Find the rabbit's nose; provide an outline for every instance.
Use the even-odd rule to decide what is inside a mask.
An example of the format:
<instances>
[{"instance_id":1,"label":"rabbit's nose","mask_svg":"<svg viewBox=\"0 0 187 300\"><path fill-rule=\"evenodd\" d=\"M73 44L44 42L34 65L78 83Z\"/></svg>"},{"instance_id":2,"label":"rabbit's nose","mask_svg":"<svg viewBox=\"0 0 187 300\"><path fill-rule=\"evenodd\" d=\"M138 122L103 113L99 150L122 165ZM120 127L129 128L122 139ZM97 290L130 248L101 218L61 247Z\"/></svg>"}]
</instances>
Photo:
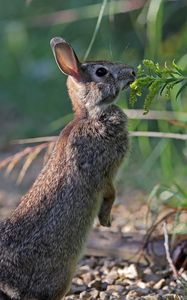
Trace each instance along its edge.
<instances>
[{"instance_id":1,"label":"rabbit's nose","mask_svg":"<svg viewBox=\"0 0 187 300\"><path fill-rule=\"evenodd\" d=\"M131 77L134 81L136 77L136 73L134 69L135 68L132 68L130 67L128 71L130 77Z\"/></svg>"},{"instance_id":2,"label":"rabbit's nose","mask_svg":"<svg viewBox=\"0 0 187 300\"><path fill-rule=\"evenodd\" d=\"M131 66L128 70L128 85L129 85L135 81L136 77L136 73L133 67L132 69Z\"/></svg>"},{"instance_id":3,"label":"rabbit's nose","mask_svg":"<svg viewBox=\"0 0 187 300\"><path fill-rule=\"evenodd\" d=\"M136 73L134 69L132 69L131 72L132 77L136 78Z\"/></svg>"}]
</instances>

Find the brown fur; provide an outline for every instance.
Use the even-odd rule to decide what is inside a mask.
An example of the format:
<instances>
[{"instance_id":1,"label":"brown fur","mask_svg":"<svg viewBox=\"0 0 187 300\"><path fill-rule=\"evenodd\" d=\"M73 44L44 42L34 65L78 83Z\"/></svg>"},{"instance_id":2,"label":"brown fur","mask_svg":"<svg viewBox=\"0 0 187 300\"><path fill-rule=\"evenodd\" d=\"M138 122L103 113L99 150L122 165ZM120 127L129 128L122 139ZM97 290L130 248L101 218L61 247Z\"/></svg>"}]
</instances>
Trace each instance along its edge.
<instances>
[{"instance_id":1,"label":"brown fur","mask_svg":"<svg viewBox=\"0 0 187 300\"><path fill-rule=\"evenodd\" d=\"M122 87L128 84L128 80L132 80L132 69L122 64L102 63L110 70L107 78L96 79L94 71L101 62L93 62L81 65L77 63L76 69L68 78L68 89L75 112L75 118L62 131L50 158L31 188L22 199L20 204L7 220L0 224L0 300L13 299L19 299L58 300L66 294L69 288L74 271L95 217L99 216L100 223L105 226L110 226L110 212L115 196L115 190L112 182L118 168L127 152L129 146L128 142L127 119L123 112L113 104L117 95ZM71 63L67 68L60 66L64 70L71 72ZM66 46L65 51L71 47L63 40ZM60 64L63 60L57 57L56 61ZM70 62L74 52L65 53L70 55ZM75 66L76 55L74 56L72 66ZM78 68L80 73L76 74ZM53 44L53 48L57 45Z\"/></svg>"}]
</instances>

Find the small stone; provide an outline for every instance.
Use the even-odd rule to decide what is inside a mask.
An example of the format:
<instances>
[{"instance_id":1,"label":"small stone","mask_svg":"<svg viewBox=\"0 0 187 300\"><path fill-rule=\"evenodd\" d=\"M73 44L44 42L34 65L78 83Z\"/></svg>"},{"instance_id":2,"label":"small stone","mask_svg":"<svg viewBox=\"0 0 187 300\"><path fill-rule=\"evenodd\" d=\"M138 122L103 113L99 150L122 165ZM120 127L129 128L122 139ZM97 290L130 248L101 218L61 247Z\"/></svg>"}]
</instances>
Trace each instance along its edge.
<instances>
[{"instance_id":1,"label":"small stone","mask_svg":"<svg viewBox=\"0 0 187 300\"><path fill-rule=\"evenodd\" d=\"M72 284L72 285L71 289L70 294L77 294L81 293L81 292L86 290L87 286L85 285L80 285Z\"/></svg>"},{"instance_id":2,"label":"small stone","mask_svg":"<svg viewBox=\"0 0 187 300\"><path fill-rule=\"evenodd\" d=\"M78 277L74 277L72 281L73 284L79 285L83 285L83 280L82 279Z\"/></svg>"},{"instance_id":3,"label":"small stone","mask_svg":"<svg viewBox=\"0 0 187 300\"><path fill-rule=\"evenodd\" d=\"M92 298L92 297L89 292L84 291L80 293L79 298L80 299L82 299L87 300L85 299L91 300Z\"/></svg>"},{"instance_id":4,"label":"small stone","mask_svg":"<svg viewBox=\"0 0 187 300\"><path fill-rule=\"evenodd\" d=\"M114 268L115 264L115 261L105 260L103 266L102 265L101 270L105 270L106 269L111 270L113 266Z\"/></svg>"},{"instance_id":5,"label":"small stone","mask_svg":"<svg viewBox=\"0 0 187 300\"><path fill-rule=\"evenodd\" d=\"M109 268L107 268L103 266L104 267L101 267L98 269L101 274L106 275L110 272Z\"/></svg>"},{"instance_id":6,"label":"small stone","mask_svg":"<svg viewBox=\"0 0 187 300\"><path fill-rule=\"evenodd\" d=\"M81 277L84 283L87 285L92 281L94 280L94 277L92 273L91 272L87 272L83 274L82 273Z\"/></svg>"},{"instance_id":7,"label":"small stone","mask_svg":"<svg viewBox=\"0 0 187 300\"><path fill-rule=\"evenodd\" d=\"M151 269L149 268L147 268L144 272L142 277L144 281L145 282L149 282L151 281L156 282L163 278L163 276L158 274L153 273Z\"/></svg>"},{"instance_id":8,"label":"small stone","mask_svg":"<svg viewBox=\"0 0 187 300\"><path fill-rule=\"evenodd\" d=\"M146 295L148 296L144 296L143 299L144 300L163 300L163 298L159 295Z\"/></svg>"},{"instance_id":9,"label":"small stone","mask_svg":"<svg viewBox=\"0 0 187 300\"><path fill-rule=\"evenodd\" d=\"M95 277L99 277L100 279L100 272L98 270L94 270L93 273L94 278Z\"/></svg>"},{"instance_id":10,"label":"small stone","mask_svg":"<svg viewBox=\"0 0 187 300\"><path fill-rule=\"evenodd\" d=\"M91 257L83 259L82 263L80 264L83 265L79 268L85 267L88 267L92 269L93 268L98 265L98 260L94 257Z\"/></svg>"},{"instance_id":11,"label":"small stone","mask_svg":"<svg viewBox=\"0 0 187 300\"><path fill-rule=\"evenodd\" d=\"M145 283L141 281L139 281L138 283L137 281L137 286L142 289L145 289L147 287L146 283Z\"/></svg>"},{"instance_id":12,"label":"small stone","mask_svg":"<svg viewBox=\"0 0 187 300\"><path fill-rule=\"evenodd\" d=\"M169 292L169 290L168 286L163 286L162 291L167 292Z\"/></svg>"},{"instance_id":13,"label":"small stone","mask_svg":"<svg viewBox=\"0 0 187 300\"><path fill-rule=\"evenodd\" d=\"M128 289L133 295L133 292L135 292L137 296L142 296L146 295L150 293L150 289L148 288L141 288L136 285L137 284L133 284L129 286L128 285Z\"/></svg>"},{"instance_id":14,"label":"small stone","mask_svg":"<svg viewBox=\"0 0 187 300\"><path fill-rule=\"evenodd\" d=\"M124 261L122 258L118 257L119 258L116 258L115 262L116 260L116 266L121 267L123 268L126 264L126 266L129 265L125 262Z\"/></svg>"},{"instance_id":15,"label":"small stone","mask_svg":"<svg viewBox=\"0 0 187 300\"><path fill-rule=\"evenodd\" d=\"M99 293L99 299L102 300L109 300L110 299L110 295L109 295L105 292L103 291Z\"/></svg>"},{"instance_id":16,"label":"small stone","mask_svg":"<svg viewBox=\"0 0 187 300\"><path fill-rule=\"evenodd\" d=\"M144 296L148 294L149 294L150 290L149 288L137 288L136 291L138 296Z\"/></svg>"},{"instance_id":17,"label":"small stone","mask_svg":"<svg viewBox=\"0 0 187 300\"><path fill-rule=\"evenodd\" d=\"M116 281L119 276L117 271L112 271L108 273L105 279L108 284L112 284Z\"/></svg>"},{"instance_id":18,"label":"small stone","mask_svg":"<svg viewBox=\"0 0 187 300\"><path fill-rule=\"evenodd\" d=\"M131 282L126 288L128 288L129 292L131 290L135 290L136 292L137 286L135 282Z\"/></svg>"},{"instance_id":19,"label":"small stone","mask_svg":"<svg viewBox=\"0 0 187 300\"><path fill-rule=\"evenodd\" d=\"M170 283L171 288L172 287L176 287L176 282L172 281Z\"/></svg>"},{"instance_id":20,"label":"small stone","mask_svg":"<svg viewBox=\"0 0 187 300\"><path fill-rule=\"evenodd\" d=\"M108 284L107 282L103 282L100 280L93 280L93 281L89 283L88 287L95 288L98 290L103 291L107 289Z\"/></svg>"},{"instance_id":21,"label":"small stone","mask_svg":"<svg viewBox=\"0 0 187 300\"><path fill-rule=\"evenodd\" d=\"M132 279L136 279L138 276L138 272L136 266L133 264L131 264L131 265L122 269L118 269L118 272L119 276L122 276L126 278Z\"/></svg>"},{"instance_id":22,"label":"small stone","mask_svg":"<svg viewBox=\"0 0 187 300\"><path fill-rule=\"evenodd\" d=\"M89 291L83 291L81 294L80 292L79 299L84 299L93 300L97 299L98 295L99 295L99 291L95 290L97 289L93 289Z\"/></svg>"},{"instance_id":23,"label":"small stone","mask_svg":"<svg viewBox=\"0 0 187 300\"><path fill-rule=\"evenodd\" d=\"M129 286L134 284L134 281L126 278L125 279L121 278L117 279L119 280L115 280L117 281L114 283L125 286Z\"/></svg>"},{"instance_id":24,"label":"small stone","mask_svg":"<svg viewBox=\"0 0 187 300\"><path fill-rule=\"evenodd\" d=\"M78 274L80 274L90 272L90 267L87 265L83 265L85 266L80 266L78 269Z\"/></svg>"},{"instance_id":25,"label":"small stone","mask_svg":"<svg viewBox=\"0 0 187 300\"><path fill-rule=\"evenodd\" d=\"M122 294L123 293L125 289L124 286L118 285L108 285L107 290L107 291L112 292L118 292L118 294Z\"/></svg>"},{"instance_id":26,"label":"small stone","mask_svg":"<svg viewBox=\"0 0 187 300\"><path fill-rule=\"evenodd\" d=\"M131 290L126 296L126 300L133 300L137 299L138 294L137 293L135 290Z\"/></svg>"},{"instance_id":27,"label":"small stone","mask_svg":"<svg viewBox=\"0 0 187 300\"><path fill-rule=\"evenodd\" d=\"M187 281L187 272L183 272L181 275L182 278L186 281Z\"/></svg>"},{"instance_id":28,"label":"small stone","mask_svg":"<svg viewBox=\"0 0 187 300\"><path fill-rule=\"evenodd\" d=\"M98 297L99 293L99 291L95 289L94 289L89 292L93 299L96 299Z\"/></svg>"},{"instance_id":29,"label":"small stone","mask_svg":"<svg viewBox=\"0 0 187 300\"><path fill-rule=\"evenodd\" d=\"M179 300L184 299L186 298L181 298L181 297L175 294L167 294L164 296L164 300Z\"/></svg>"},{"instance_id":30,"label":"small stone","mask_svg":"<svg viewBox=\"0 0 187 300\"><path fill-rule=\"evenodd\" d=\"M153 288L159 290L164 287L166 282L164 278L160 280L155 284L154 284Z\"/></svg>"}]
</instances>

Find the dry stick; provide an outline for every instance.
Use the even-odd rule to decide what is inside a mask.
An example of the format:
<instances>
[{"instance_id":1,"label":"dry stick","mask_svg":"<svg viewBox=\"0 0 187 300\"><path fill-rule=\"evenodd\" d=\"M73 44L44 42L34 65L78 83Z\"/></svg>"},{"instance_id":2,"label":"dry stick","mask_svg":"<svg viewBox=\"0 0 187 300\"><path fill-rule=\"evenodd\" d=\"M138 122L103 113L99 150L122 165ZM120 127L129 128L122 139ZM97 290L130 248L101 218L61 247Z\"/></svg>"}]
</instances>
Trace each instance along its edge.
<instances>
[{"instance_id":1,"label":"dry stick","mask_svg":"<svg viewBox=\"0 0 187 300\"><path fill-rule=\"evenodd\" d=\"M47 146L48 148L49 143L47 142L48 143L43 143L34 147L28 147L15 154L8 157L0 162L0 170L2 169L13 162L13 167L11 164L11 171L17 163L24 157L28 155L34 151L36 151L36 149L40 149L41 150L46 148Z\"/></svg>"},{"instance_id":2,"label":"dry stick","mask_svg":"<svg viewBox=\"0 0 187 300\"><path fill-rule=\"evenodd\" d=\"M11 141L11 144L29 144L38 143L49 142L53 142L57 140L58 136L47 136L45 137L40 137L32 138L22 139L18 139Z\"/></svg>"},{"instance_id":3,"label":"dry stick","mask_svg":"<svg viewBox=\"0 0 187 300\"><path fill-rule=\"evenodd\" d=\"M140 248L141 249L138 249L137 253L133 254L131 258L130 256L130 259L134 259L137 255L138 256L137 261L138 263L140 259L143 255L145 259L148 263L149 261L144 252L145 248L146 248L151 236L153 232L159 224L163 222L166 219L172 215L175 214L175 211L172 211L170 212L164 216L154 224L148 229L146 235L145 233L143 244Z\"/></svg>"},{"instance_id":4,"label":"dry stick","mask_svg":"<svg viewBox=\"0 0 187 300\"><path fill-rule=\"evenodd\" d=\"M164 245L166 253L166 258L171 269L175 278L177 279L179 278L178 273L175 267L171 258L170 252L169 249L169 239L167 229L166 222L163 222L163 226L164 238L165 242L164 240Z\"/></svg>"},{"instance_id":5,"label":"dry stick","mask_svg":"<svg viewBox=\"0 0 187 300\"><path fill-rule=\"evenodd\" d=\"M28 169L32 163L37 157L42 150L46 148L49 144L47 142L47 146L46 144L40 144L39 146L33 147L33 151L28 154L25 161L19 174L17 180L17 184L20 184L22 181Z\"/></svg>"},{"instance_id":6,"label":"dry stick","mask_svg":"<svg viewBox=\"0 0 187 300\"><path fill-rule=\"evenodd\" d=\"M168 213L159 220L149 228L144 238L144 240L143 244L141 248L138 252L137 255L139 252L139 256L138 261L140 258L144 253L145 248L146 248L152 234L159 224L163 222L163 221L171 216L176 213L176 211L172 211Z\"/></svg>"},{"instance_id":7,"label":"dry stick","mask_svg":"<svg viewBox=\"0 0 187 300\"><path fill-rule=\"evenodd\" d=\"M28 147L23 150L17 153L6 158L0 162L0 170L6 166L13 160L19 160L23 157L30 153L32 151L32 147Z\"/></svg>"},{"instance_id":8,"label":"dry stick","mask_svg":"<svg viewBox=\"0 0 187 300\"><path fill-rule=\"evenodd\" d=\"M133 119L144 118L152 120L153 119L160 119L171 120L175 117L182 119L187 116L185 115L187 114L181 113L173 114L173 112L164 112L152 111L148 114L150 115L142 116L143 110L128 110L124 111L126 112L129 118ZM187 140L187 134L183 134L162 132L155 132L137 131L133 131L135 132L130 132L130 136L135 137L144 137L165 138L178 139L183 140ZM9 164L8 168L7 169L7 174L11 172L11 171L20 160L20 159L29 154L33 151L33 148L36 149L35 147L29 147L14 155L7 158L0 162L0 170ZM40 143L44 143L41 145L37 147L42 147L42 149L47 148L48 145L49 147L49 143L54 143L57 138L57 136L52 136L48 137L43 137L24 139L19 140L15 140L10 143L15 144L19 144Z\"/></svg>"},{"instance_id":9,"label":"dry stick","mask_svg":"<svg viewBox=\"0 0 187 300\"><path fill-rule=\"evenodd\" d=\"M164 138L176 139L183 140L187 140L187 134L170 133L166 132L155 132L139 131L133 131L135 132L130 132L130 136L135 137L147 137Z\"/></svg>"},{"instance_id":10,"label":"dry stick","mask_svg":"<svg viewBox=\"0 0 187 300\"><path fill-rule=\"evenodd\" d=\"M54 143L57 138L57 136L53 136L49 137L43 137L26 139L16 140L12 141L12 144L20 144L39 143L43 143L38 146L33 147L28 147L22 151L14 155L7 158L0 162L0 170L6 166L8 165L6 173L7 173L7 176L17 164L24 156L29 155L29 159L27 159L25 163L19 176L18 181L19 183L23 178L24 176L26 171L32 162L37 156L39 152L43 149L48 147L49 145ZM133 137L144 137L165 138L170 138L174 139L187 140L187 134L168 133L162 132L153 132L137 131L136 131L128 133ZM34 150L34 154L30 154L33 152ZM38 151L36 148L38 147Z\"/></svg>"},{"instance_id":11,"label":"dry stick","mask_svg":"<svg viewBox=\"0 0 187 300\"><path fill-rule=\"evenodd\" d=\"M130 136L135 137L142 137L161 138L166 138L183 140L187 140L187 134L168 133L166 132L156 132L138 131L130 131L129 134ZM36 143L49 142L53 142L59 137L57 136L51 136L47 137L48 136L44 137L32 138L24 139L14 140L10 143L13 144L25 144Z\"/></svg>"},{"instance_id":12,"label":"dry stick","mask_svg":"<svg viewBox=\"0 0 187 300\"><path fill-rule=\"evenodd\" d=\"M152 120L163 120L170 121L177 120L186 121L187 119L187 113L180 112L164 111L158 111L150 110L148 115L143 115L144 110L138 109L124 109L123 111L125 112L129 119L133 119ZM186 135L173 133L162 133L158 132L154 133L150 132L148 133L143 131L139 132L140 131L136 131L134 132L130 132L131 137L132 136L145 136L161 138L169 138L186 140ZM11 144L22 144L39 143L55 141L57 138L57 136L48 136L46 137L42 137L23 139L15 140L11 141Z\"/></svg>"},{"instance_id":13,"label":"dry stick","mask_svg":"<svg viewBox=\"0 0 187 300\"><path fill-rule=\"evenodd\" d=\"M32 163L37 157L42 150L48 147L54 143L52 142L46 142L48 143L43 143L33 147L28 147L25 149L11 156L0 162L0 170L5 167L7 167L6 171L6 175L9 175L15 167L23 157L26 157L26 159L18 176L17 180L17 184L20 184L22 181L28 169Z\"/></svg>"},{"instance_id":14,"label":"dry stick","mask_svg":"<svg viewBox=\"0 0 187 300\"><path fill-rule=\"evenodd\" d=\"M178 120L185 122L187 122L187 113L183 112L164 111L158 111L150 110L148 114L144 115L143 116L144 110L140 109L125 109L123 110L128 117L129 119L133 119L150 120L163 120L167 121Z\"/></svg>"}]
</instances>

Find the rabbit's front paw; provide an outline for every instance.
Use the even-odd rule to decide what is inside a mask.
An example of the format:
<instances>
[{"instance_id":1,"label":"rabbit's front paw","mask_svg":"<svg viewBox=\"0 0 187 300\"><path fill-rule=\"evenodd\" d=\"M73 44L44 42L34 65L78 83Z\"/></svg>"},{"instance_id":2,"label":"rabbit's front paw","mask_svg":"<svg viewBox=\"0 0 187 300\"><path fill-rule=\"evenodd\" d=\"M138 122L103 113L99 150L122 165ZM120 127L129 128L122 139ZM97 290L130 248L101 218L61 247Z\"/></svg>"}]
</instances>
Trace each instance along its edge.
<instances>
[{"instance_id":1,"label":"rabbit's front paw","mask_svg":"<svg viewBox=\"0 0 187 300\"><path fill-rule=\"evenodd\" d=\"M105 214L107 213L103 214L105 213L100 213L98 217L99 219L100 225L107 227L111 227L111 218L110 214Z\"/></svg>"}]
</instances>

